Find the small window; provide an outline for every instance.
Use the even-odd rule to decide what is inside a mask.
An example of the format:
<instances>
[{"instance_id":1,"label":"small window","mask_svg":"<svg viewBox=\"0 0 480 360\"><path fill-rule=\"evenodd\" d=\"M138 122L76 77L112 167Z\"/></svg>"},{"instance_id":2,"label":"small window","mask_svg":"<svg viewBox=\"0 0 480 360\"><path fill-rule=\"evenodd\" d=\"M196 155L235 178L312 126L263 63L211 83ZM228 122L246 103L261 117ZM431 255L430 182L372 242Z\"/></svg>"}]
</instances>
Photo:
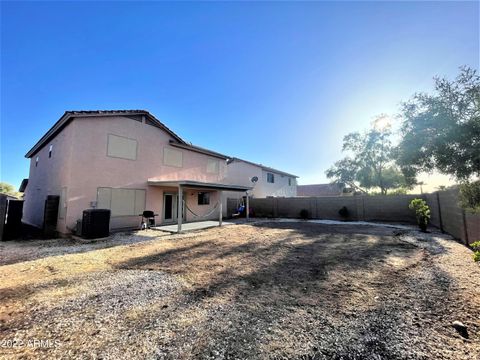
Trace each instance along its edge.
<instances>
[{"instance_id":1,"label":"small window","mask_svg":"<svg viewBox=\"0 0 480 360\"><path fill-rule=\"evenodd\" d=\"M199 192L198 195L198 205L209 205L210 203L210 193L203 192Z\"/></svg>"},{"instance_id":2,"label":"small window","mask_svg":"<svg viewBox=\"0 0 480 360\"><path fill-rule=\"evenodd\" d=\"M35 162L35 167L37 167L38 166L39 158L37 155Z\"/></svg>"},{"instance_id":3,"label":"small window","mask_svg":"<svg viewBox=\"0 0 480 360\"><path fill-rule=\"evenodd\" d=\"M183 155L182 151L166 147L165 146L163 153L163 161L164 165L166 165L176 167L183 167Z\"/></svg>"},{"instance_id":4,"label":"small window","mask_svg":"<svg viewBox=\"0 0 480 360\"><path fill-rule=\"evenodd\" d=\"M49 155L48 155L50 159L52 156L53 145L51 144L49 147Z\"/></svg>"},{"instance_id":5,"label":"small window","mask_svg":"<svg viewBox=\"0 0 480 360\"><path fill-rule=\"evenodd\" d=\"M136 160L137 156L137 140L111 134L108 134L107 141L107 156L112 157L125 159L130 160Z\"/></svg>"},{"instance_id":6,"label":"small window","mask_svg":"<svg viewBox=\"0 0 480 360\"><path fill-rule=\"evenodd\" d=\"M217 174L219 171L219 161L211 159L208 159L207 166L207 173Z\"/></svg>"},{"instance_id":7,"label":"small window","mask_svg":"<svg viewBox=\"0 0 480 360\"><path fill-rule=\"evenodd\" d=\"M292 184L292 179L290 178L288 178L288 185L291 186Z\"/></svg>"},{"instance_id":8,"label":"small window","mask_svg":"<svg viewBox=\"0 0 480 360\"><path fill-rule=\"evenodd\" d=\"M267 182L270 183L274 183L274 174L272 173L267 173Z\"/></svg>"}]
</instances>

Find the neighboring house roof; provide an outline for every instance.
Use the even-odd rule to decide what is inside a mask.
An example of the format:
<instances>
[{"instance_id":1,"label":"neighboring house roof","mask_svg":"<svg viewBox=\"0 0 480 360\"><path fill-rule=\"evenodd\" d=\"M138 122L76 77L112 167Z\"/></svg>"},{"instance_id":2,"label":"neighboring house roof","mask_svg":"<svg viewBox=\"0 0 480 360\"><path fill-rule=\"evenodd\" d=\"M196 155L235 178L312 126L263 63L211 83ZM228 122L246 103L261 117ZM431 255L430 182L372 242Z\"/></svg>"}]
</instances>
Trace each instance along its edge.
<instances>
[{"instance_id":1,"label":"neighboring house roof","mask_svg":"<svg viewBox=\"0 0 480 360\"><path fill-rule=\"evenodd\" d=\"M131 118L134 120L141 121L143 116L145 116L147 123L160 128L165 131L181 144L189 145L185 141L162 123L146 110L96 110L94 111L66 111L63 115L31 149L27 153L24 157L29 158L33 156L47 143L52 139L71 121L76 117L100 117L123 116Z\"/></svg>"},{"instance_id":2,"label":"neighboring house roof","mask_svg":"<svg viewBox=\"0 0 480 360\"><path fill-rule=\"evenodd\" d=\"M266 166L265 165L252 162L238 158L234 157L229 160L230 163L233 162L237 161L242 162L255 166L262 168L263 170L275 173L292 177L298 178L298 176L296 175L285 172Z\"/></svg>"},{"instance_id":3,"label":"neighboring house roof","mask_svg":"<svg viewBox=\"0 0 480 360\"><path fill-rule=\"evenodd\" d=\"M341 195L344 187L342 184L337 184L323 184L301 185L297 185L297 196L336 196Z\"/></svg>"},{"instance_id":4,"label":"neighboring house roof","mask_svg":"<svg viewBox=\"0 0 480 360\"><path fill-rule=\"evenodd\" d=\"M1 196L5 196L7 199L8 200L17 200L21 199L17 197L6 193L0 193Z\"/></svg>"}]
</instances>

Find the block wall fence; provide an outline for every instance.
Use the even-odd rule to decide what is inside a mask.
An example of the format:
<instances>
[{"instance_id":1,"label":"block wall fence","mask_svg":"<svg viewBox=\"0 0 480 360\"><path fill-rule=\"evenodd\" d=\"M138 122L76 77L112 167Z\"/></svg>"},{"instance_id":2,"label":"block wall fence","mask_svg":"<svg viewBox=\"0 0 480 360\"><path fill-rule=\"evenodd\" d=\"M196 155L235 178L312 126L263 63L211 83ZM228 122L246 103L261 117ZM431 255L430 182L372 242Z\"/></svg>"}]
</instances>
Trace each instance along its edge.
<instances>
[{"instance_id":1,"label":"block wall fence","mask_svg":"<svg viewBox=\"0 0 480 360\"><path fill-rule=\"evenodd\" d=\"M250 198L250 207L256 217L279 218L299 218L301 210L306 209L311 219L345 220L354 221L377 221L416 224L414 212L407 207L413 198L423 198L431 208L431 224L467 244L480 240L480 214L470 214L458 206L458 189L450 189L429 194L415 195L361 196L304 197L280 198ZM239 199L228 199L227 204L228 215L235 213L239 203ZM339 210L345 206L348 210L349 216L345 219L339 215Z\"/></svg>"}]
</instances>

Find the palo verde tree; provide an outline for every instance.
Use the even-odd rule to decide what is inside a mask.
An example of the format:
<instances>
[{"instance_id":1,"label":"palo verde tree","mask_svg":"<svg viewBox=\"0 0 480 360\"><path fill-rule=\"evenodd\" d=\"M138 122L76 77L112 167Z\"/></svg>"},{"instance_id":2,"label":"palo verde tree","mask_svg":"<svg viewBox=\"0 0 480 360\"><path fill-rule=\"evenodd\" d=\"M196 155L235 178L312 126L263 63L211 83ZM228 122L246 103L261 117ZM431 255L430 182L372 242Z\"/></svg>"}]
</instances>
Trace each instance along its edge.
<instances>
[{"instance_id":1,"label":"palo verde tree","mask_svg":"<svg viewBox=\"0 0 480 360\"><path fill-rule=\"evenodd\" d=\"M402 139L397 149L397 162L405 172L416 174L420 172L429 172L435 169L442 173L454 176L457 180L464 182L480 176L480 78L476 70L466 67L461 67L460 73L453 82L443 78L435 78L435 90L433 94L422 93L414 95L412 99L402 105L401 114L403 121L401 130Z\"/></svg>"},{"instance_id":2,"label":"palo verde tree","mask_svg":"<svg viewBox=\"0 0 480 360\"><path fill-rule=\"evenodd\" d=\"M344 137L342 151L350 152L350 155L341 160L337 161L331 168L326 171L327 177L337 182L345 183L359 191L366 192L365 189L379 188L381 193L385 195L389 189L407 188L412 186L416 178L407 176L398 169L394 162L390 125L385 122L389 118L383 114L374 119L372 128L368 131L364 133L350 133Z\"/></svg>"},{"instance_id":3,"label":"palo verde tree","mask_svg":"<svg viewBox=\"0 0 480 360\"><path fill-rule=\"evenodd\" d=\"M22 194L16 191L14 186L8 183L4 182L0 182L0 193L18 197L22 196L20 195Z\"/></svg>"}]
</instances>

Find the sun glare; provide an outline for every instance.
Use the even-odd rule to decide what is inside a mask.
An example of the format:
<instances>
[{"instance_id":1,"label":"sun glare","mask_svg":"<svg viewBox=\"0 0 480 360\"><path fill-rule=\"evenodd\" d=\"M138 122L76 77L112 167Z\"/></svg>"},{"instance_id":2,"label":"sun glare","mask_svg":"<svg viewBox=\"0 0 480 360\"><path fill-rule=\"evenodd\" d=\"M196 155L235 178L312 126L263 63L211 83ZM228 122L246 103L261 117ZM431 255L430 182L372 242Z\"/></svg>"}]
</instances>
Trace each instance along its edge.
<instances>
[{"instance_id":1,"label":"sun glare","mask_svg":"<svg viewBox=\"0 0 480 360\"><path fill-rule=\"evenodd\" d=\"M391 128L392 126L392 120L389 115L383 114L379 116L372 122L372 123L375 130L379 131L383 131Z\"/></svg>"}]
</instances>

